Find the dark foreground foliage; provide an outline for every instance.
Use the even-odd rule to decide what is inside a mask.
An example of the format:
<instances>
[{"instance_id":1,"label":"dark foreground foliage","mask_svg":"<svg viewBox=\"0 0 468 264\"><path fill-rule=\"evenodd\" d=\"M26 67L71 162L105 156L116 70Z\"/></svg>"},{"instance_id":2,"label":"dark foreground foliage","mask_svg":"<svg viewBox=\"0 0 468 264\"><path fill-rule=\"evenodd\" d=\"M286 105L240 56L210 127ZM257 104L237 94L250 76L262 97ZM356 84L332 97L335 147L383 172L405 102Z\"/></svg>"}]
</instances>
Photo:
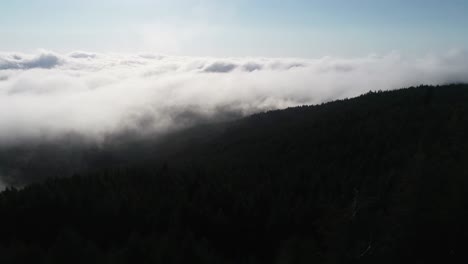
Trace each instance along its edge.
<instances>
[{"instance_id":1,"label":"dark foreground foliage","mask_svg":"<svg viewBox=\"0 0 468 264\"><path fill-rule=\"evenodd\" d=\"M290 263L468 263L468 85L452 85L439 87L418 87L389 92L373 92L354 99L261 114L227 124L182 133L171 140L180 140L185 133L198 134L189 144L163 159L148 157L133 165L97 168L93 172L68 178L53 179L18 190L10 189L0 194L0 263Z\"/></svg>"}]
</instances>

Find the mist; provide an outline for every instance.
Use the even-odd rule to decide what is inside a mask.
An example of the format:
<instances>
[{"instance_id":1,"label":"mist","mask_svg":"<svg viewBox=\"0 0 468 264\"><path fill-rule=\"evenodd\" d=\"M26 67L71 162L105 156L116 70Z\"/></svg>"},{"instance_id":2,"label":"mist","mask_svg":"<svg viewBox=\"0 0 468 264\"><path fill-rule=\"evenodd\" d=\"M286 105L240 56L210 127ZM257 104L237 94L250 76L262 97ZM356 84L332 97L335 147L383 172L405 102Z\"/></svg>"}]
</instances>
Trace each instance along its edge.
<instances>
[{"instance_id":1,"label":"mist","mask_svg":"<svg viewBox=\"0 0 468 264\"><path fill-rule=\"evenodd\" d=\"M353 97L372 90L387 90L422 84L440 84L460 82L468 82L468 57L466 52L456 51L416 58L408 58L395 53L382 56L372 55L360 58L341 58L325 57L317 59L279 58L220 58L167 56L156 54L101 54L81 51L65 54L41 50L35 54L0 53L0 146L12 145L35 139L50 140L66 134L76 134L93 141L99 141L107 135L128 131L143 134L159 134L214 120L228 120L264 111L308 104L317 104L333 100Z\"/></svg>"},{"instance_id":2,"label":"mist","mask_svg":"<svg viewBox=\"0 0 468 264\"><path fill-rule=\"evenodd\" d=\"M0 192L4 190L5 190L6 186L5 185L2 181L2 177L3 177L0 173Z\"/></svg>"}]
</instances>

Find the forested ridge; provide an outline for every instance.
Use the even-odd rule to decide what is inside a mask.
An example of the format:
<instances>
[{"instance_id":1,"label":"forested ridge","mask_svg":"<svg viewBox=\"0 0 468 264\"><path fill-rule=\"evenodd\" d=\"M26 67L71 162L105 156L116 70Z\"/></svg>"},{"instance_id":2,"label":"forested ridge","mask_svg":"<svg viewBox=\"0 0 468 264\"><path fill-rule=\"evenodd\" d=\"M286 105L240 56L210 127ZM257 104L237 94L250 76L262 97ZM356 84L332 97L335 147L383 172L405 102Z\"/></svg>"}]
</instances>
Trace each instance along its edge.
<instances>
[{"instance_id":1,"label":"forested ridge","mask_svg":"<svg viewBox=\"0 0 468 264\"><path fill-rule=\"evenodd\" d=\"M72 169L73 162L62 172L73 177L54 177L21 189L9 188L0 194L0 263L353 263L467 263L468 241L468 85L454 85L413 87L399 90L371 92L355 98L258 114L231 122L199 126L167 136L162 140L144 139L95 154L85 169ZM61 172L61 167L53 170L53 176ZM3 152L5 158L12 153Z\"/></svg>"}]
</instances>

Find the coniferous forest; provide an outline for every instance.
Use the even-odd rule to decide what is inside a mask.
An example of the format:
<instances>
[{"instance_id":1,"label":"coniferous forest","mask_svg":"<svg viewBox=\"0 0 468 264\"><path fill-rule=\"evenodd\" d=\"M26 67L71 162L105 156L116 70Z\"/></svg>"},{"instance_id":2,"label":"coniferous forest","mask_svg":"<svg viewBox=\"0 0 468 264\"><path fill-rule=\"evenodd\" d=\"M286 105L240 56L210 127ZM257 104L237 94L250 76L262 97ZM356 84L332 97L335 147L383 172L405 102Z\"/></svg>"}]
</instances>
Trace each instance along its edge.
<instances>
[{"instance_id":1,"label":"coniferous forest","mask_svg":"<svg viewBox=\"0 0 468 264\"><path fill-rule=\"evenodd\" d=\"M4 168L20 166L22 177L41 179L21 188L10 188L0 193L0 263L33 263L37 264L72 263L165 263L383 263L468 263L468 85L454 85L413 87L399 90L370 92L355 98L258 114L234 121L201 125L168 135L161 139L142 138L105 148L64 150L63 141L44 149L39 155L28 148L3 150L0 155ZM37 158L22 164L17 158L28 151Z\"/></svg>"}]
</instances>

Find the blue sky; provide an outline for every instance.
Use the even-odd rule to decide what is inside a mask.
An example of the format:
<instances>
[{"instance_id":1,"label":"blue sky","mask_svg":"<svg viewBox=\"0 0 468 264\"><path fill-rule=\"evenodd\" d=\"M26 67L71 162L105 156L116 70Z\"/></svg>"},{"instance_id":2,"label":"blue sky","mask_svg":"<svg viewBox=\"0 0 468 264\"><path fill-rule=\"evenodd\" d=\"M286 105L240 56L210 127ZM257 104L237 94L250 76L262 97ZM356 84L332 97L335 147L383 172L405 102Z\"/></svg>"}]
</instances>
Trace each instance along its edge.
<instances>
[{"instance_id":1,"label":"blue sky","mask_svg":"<svg viewBox=\"0 0 468 264\"><path fill-rule=\"evenodd\" d=\"M416 55L445 52L449 50L468 48L468 15L468 0L386 0L290 0L235 0L231 1L199 0L54 0L0 0L0 51L33 51L39 49L59 51L87 50L105 52L153 52L180 55L207 56L263 56L286 57L359 56L373 53L384 54L396 51L403 54Z\"/></svg>"}]
</instances>

